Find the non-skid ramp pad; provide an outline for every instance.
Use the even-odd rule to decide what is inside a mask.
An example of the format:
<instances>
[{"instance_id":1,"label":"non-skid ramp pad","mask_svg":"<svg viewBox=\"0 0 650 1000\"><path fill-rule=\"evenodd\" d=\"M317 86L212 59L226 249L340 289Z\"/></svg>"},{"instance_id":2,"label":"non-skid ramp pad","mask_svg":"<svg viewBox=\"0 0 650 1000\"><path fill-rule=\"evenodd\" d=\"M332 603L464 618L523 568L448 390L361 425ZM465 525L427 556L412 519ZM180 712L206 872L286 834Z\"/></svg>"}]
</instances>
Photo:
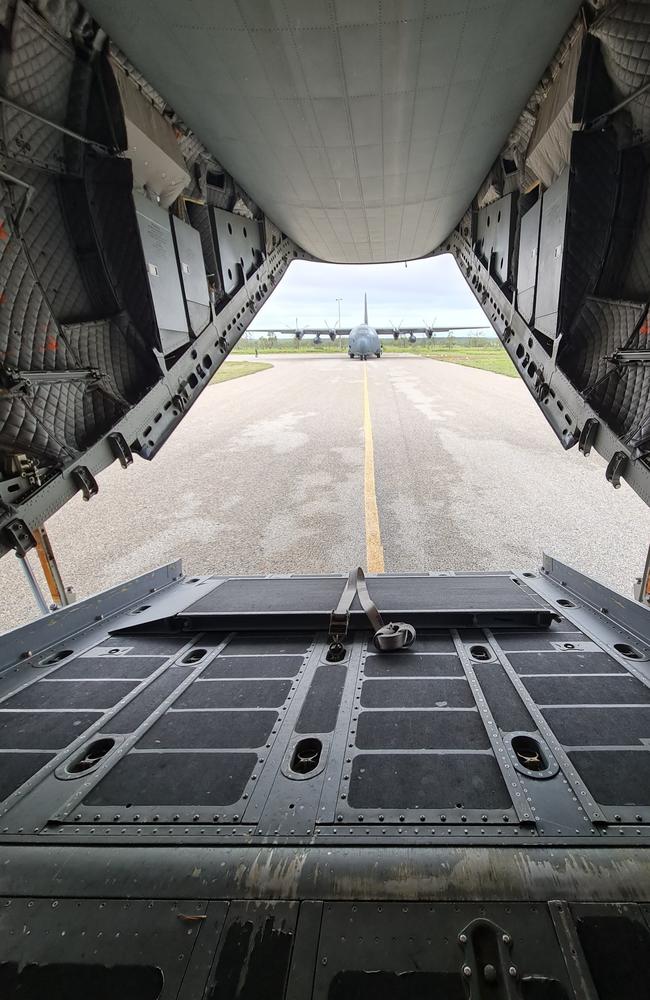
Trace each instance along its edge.
<instances>
[{"instance_id":1,"label":"non-skid ramp pad","mask_svg":"<svg viewBox=\"0 0 650 1000\"><path fill-rule=\"evenodd\" d=\"M511 800L496 762L491 754L446 753L438 755L402 754L398 755L385 754L359 755L355 758L350 779L349 803L352 808L459 809L502 809L511 807Z\"/></svg>"},{"instance_id":2,"label":"non-skid ramp pad","mask_svg":"<svg viewBox=\"0 0 650 1000\"><path fill-rule=\"evenodd\" d=\"M518 579L508 574L475 575L467 574L450 576L385 576L367 579L369 593L385 620L403 619L418 627L485 625L496 627L513 627L519 624L546 626L553 620L554 611ZM278 579L234 578L216 581L213 589L177 616L181 621L205 628L327 628L331 611L337 605L345 584L345 577L294 577ZM356 595L350 611L350 627L367 628L368 622Z\"/></svg>"}]
</instances>

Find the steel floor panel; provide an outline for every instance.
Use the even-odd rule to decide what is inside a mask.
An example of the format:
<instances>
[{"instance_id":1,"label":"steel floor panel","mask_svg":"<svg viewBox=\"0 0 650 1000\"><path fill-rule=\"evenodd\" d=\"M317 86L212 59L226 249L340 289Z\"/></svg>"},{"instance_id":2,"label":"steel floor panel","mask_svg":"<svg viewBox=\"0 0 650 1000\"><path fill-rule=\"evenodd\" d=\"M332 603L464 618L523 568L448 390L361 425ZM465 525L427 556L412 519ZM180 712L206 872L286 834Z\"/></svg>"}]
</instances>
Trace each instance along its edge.
<instances>
[{"instance_id":1,"label":"steel floor panel","mask_svg":"<svg viewBox=\"0 0 650 1000\"><path fill-rule=\"evenodd\" d=\"M294 1000L467 995L464 984L486 974L512 977L520 996L564 1000L583 995L575 986L588 964L602 1000L612 983L626 982L642 997L648 963L634 976L618 966L650 944L646 907L650 904L650 646L636 619L615 621L572 594L544 582L538 594L512 574L370 581L387 599L403 586L404 603L430 609L437 594L451 617L448 627L417 624L413 647L388 654L375 650L367 621L353 617L340 662L329 662L326 627L295 628L295 619L282 611L287 581L254 580L255 601L268 585L274 628L216 628L208 616L223 585L205 594L215 580L180 581L98 621L95 602L87 628L79 630L75 606L75 630L25 656L25 641L17 636L14 657L0 676L0 841L7 864L0 866L0 925L10 945L0 947L0 991L11 998L54 989L76 1000L77 992L165 997ZM109 965L86 962L82 937L87 926L103 936L108 915L112 934L133 943ZM517 601L523 609L544 608L549 618L496 626L505 602ZM328 577L316 589L325 619L344 579ZM470 597L493 617L453 619ZM171 975L162 942L175 943L183 980ZM104 916L102 895L112 896L118 908ZM17 926L23 936L19 963L12 944ZM248 580L221 594L250 594ZM63 920L66 933L61 949L51 950ZM145 927L138 899L152 902ZM590 900L600 900L600 912L582 912ZM189 944L177 947L179 929Z\"/></svg>"}]
</instances>

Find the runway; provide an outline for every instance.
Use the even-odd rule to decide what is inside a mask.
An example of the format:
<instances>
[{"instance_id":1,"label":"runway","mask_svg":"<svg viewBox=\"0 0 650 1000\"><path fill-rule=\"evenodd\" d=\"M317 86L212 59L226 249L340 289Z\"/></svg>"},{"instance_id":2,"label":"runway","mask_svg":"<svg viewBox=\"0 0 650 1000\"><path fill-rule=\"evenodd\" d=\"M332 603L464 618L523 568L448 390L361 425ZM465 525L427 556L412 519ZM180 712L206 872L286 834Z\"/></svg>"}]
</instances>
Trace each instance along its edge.
<instances>
[{"instance_id":1,"label":"runway","mask_svg":"<svg viewBox=\"0 0 650 1000\"><path fill-rule=\"evenodd\" d=\"M190 574L338 573L357 565L394 572L538 568L544 550L630 595L634 577L641 573L650 534L649 510L625 484L617 492L604 480L604 463L593 453L587 460L575 450L564 453L523 384L512 378L415 356L390 356L362 363L342 357L274 357L272 369L208 388L152 464L138 459L126 472L116 464L99 478L100 494L85 504L79 495L47 523L64 581L83 597L179 557ZM14 556L8 555L0 563L1 628L7 629L35 617L36 609Z\"/></svg>"}]
</instances>

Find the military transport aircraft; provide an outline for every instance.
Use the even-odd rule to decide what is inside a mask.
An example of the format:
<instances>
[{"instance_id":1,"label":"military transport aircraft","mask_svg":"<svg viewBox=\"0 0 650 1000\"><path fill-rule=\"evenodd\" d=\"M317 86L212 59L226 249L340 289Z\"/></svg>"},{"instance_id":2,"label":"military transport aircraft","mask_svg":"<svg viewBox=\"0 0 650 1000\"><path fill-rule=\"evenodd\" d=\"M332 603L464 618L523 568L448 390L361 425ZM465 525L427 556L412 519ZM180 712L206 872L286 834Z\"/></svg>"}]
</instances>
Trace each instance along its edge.
<instances>
[{"instance_id":1,"label":"military transport aircraft","mask_svg":"<svg viewBox=\"0 0 650 1000\"><path fill-rule=\"evenodd\" d=\"M431 997L477 1000L613 1000L648 997L650 966L650 558L633 601L546 555L540 568L457 573L418 566L418 573L366 577L356 566L326 577L188 575L174 562L17 629L0 640L0 997L101 997L146 1000L334 1000ZM77 492L92 504L108 465L154 459L296 259L362 263L451 254L562 448L601 455L605 478L650 502L650 370L648 346L650 203L650 4L636 0L381 0L141 0L6 1L1 4L0 127L0 553L39 554L61 606L54 555L41 529ZM115 535L128 550L129 530L115 510ZM198 472L179 463L175 474L188 482ZM430 469L432 501L440 469Z\"/></svg>"},{"instance_id":2,"label":"military transport aircraft","mask_svg":"<svg viewBox=\"0 0 650 1000\"><path fill-rule=\"evenodd\" d=\"M348 336L348 357L366 360L371 357L380 358L382 353L381 337L392 336L395 341L401 336L408 336L409 343L416 343L416 333L422 331L429 340L438 333L448 333L458 330L476 330L491 329L487 326L451 326L439 327L425 324L421 327L402 329L401 325L388 328L376 328L369 325L367 295L364 295L364 321L350 329L348 333L328 326L324 329L299 327L297 320L294 332L295 339L302 340L306 334L314 334L314 343L318 345L326 335L333 341L338 337ZM255 327L249 330L254 334L279 332L275 329Z\"/></svg>"}]
</instances>

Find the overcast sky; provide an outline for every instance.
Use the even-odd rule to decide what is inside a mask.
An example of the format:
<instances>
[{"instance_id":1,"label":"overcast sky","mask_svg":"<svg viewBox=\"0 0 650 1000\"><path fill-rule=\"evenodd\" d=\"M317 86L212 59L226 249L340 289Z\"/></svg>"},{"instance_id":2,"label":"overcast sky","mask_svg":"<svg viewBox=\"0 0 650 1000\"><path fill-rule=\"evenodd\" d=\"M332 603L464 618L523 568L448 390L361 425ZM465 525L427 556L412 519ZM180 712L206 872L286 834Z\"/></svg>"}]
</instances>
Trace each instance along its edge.
<instances>
[{"instance_id":1,"label":"overcast sky","mask_svg":"<svg viewBox=\"0 0 650 1000\"><path fill-rule=\"evenodd\" d=\"M450 254L438 257L404 263L373 265L341 265L294 261L272 295L251 325L253 329L267 328L280 330L284 327L294 328L297 320L299 326L324 328L326 322L334 327L338 322L338 307L337 298L341 298L341 328L345 330L363 321L363 303L364 291L368 296L369 324L379 326L389 326L402 323L405 327L427 323L440 326L451 324L485 326L487 322Z\"/></svg>"}]
</instances>

